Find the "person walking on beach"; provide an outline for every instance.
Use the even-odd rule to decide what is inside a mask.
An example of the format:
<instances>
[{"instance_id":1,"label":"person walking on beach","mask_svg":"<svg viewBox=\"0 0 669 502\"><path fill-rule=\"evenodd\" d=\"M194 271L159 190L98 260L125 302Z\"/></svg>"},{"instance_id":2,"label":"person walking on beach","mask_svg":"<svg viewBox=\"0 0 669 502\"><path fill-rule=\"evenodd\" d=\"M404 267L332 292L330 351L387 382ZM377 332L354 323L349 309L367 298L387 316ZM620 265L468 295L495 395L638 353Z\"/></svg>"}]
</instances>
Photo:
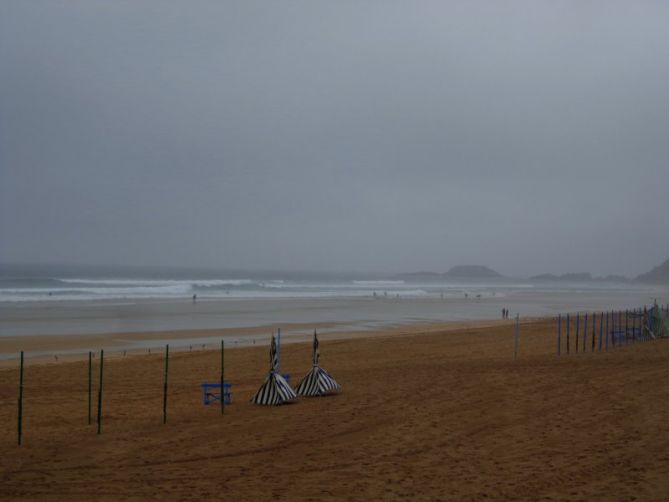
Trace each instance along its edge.
<instances>
[{"instance_id":1,"label":"person walking on beach","mask_svg":"<svg viewBox=\"0 0 669 502\"><path fill-rule=\"evenodd\" d=\"M195 294L193 294L192 299L193 304L195 304L196 303L197 295Z\"/></svg>"}]
</instances>

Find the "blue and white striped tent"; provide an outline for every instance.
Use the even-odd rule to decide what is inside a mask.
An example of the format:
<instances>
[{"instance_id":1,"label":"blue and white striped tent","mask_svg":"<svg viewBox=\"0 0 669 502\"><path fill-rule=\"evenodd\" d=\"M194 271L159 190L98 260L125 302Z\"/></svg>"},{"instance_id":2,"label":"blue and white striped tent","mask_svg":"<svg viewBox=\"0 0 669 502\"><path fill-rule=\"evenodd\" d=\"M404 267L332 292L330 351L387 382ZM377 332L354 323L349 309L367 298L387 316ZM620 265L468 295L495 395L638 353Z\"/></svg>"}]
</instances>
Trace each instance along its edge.
<instances>
[{"instance_id":1,"label":"blue and white striped tent","mask_svg":"<svg viewBox=\"0 0 669 502\"><path fill-rule=\"evenodd\" d=\"M312 363L313 363L311 371L301 380L296 389L296 393L303 396L321 396L335 393L341 390L340 385L323 369L319 365L320 354L317 334L314 330L313 352Z\"/></svg>"},{"instance_id":2,"label":"blue and white striped tent","mask_svg":"<svg viewBox=\"0 0 669 502\"><path fill-rule=\"evenodd\" d=\"M295 400L297 396L291 387L278 371L279 360L277 352L276 341L272 333L270 351L270 371L265 381L252 400L253 404L266 405L278 405L290 402Z\"/></svg>"}]
</instances>

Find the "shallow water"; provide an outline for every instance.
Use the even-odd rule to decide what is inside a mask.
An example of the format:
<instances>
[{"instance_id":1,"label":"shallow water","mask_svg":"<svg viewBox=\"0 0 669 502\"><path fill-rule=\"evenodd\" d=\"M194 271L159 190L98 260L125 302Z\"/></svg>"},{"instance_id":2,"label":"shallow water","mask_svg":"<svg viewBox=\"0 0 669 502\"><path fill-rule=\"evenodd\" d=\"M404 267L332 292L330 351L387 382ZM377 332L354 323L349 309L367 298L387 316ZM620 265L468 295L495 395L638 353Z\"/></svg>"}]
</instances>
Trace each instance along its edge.
<instances>
[{"instance_id":1,"label":"shallow water","mask_svg":"<svg viewBox=\"0 0 669 502\"><path fill-rule=\"evenodd\" d=\"M536 285L517 287L506 285L462 285L463 293L440 296L438 285L431 285L429 294L419 296L386 296L382 293L364 296L241 298L200 298L194 304L190 297L169 299L81 300L36 302L0 302L0 336L60 335L237 328L288 324L331 323L354 329L421 322L477 320L501 318L501 308L508 308L511 316L550 316L568 312L637 308L657 301L661 304L669 303L669 290L665 287L633 286L611 286L607 287ZM420 285L403 283L402 288L413 290Z\"/></svg>"}]
</instances>

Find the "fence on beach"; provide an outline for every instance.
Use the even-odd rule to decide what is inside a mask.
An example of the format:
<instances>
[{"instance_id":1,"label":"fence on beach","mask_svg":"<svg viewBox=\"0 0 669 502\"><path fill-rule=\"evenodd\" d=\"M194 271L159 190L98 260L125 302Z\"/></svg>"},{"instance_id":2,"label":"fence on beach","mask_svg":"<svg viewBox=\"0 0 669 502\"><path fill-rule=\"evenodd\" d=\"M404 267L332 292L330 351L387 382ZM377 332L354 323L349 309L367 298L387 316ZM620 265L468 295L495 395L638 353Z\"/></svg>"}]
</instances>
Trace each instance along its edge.
<instances>
[{"instance_id":1,"label":"fence on beach","mask_svg":"<svg viewBox=\"0 0 669 502\"><path fill-rule=\"evenodd\" d=\"M652 341L669 335L669 305L662 306L655 304L650 308L645 306L631 309L581 313L558 315L557 319L556 352L557 356L568 355L589 352L605 352L611 349L632 344Z\"/></svg>"},{"instance_id":2,"label":"fence on beach","mask_svg":"<svg viewBox=\"0 0 669 502\"><path fill-rule=\"evenodd\" d=\"M111 353L102 349L97 353L90 350L87 355L87 424L92 425L95 418L96 431L98 435L102 433L103 417L104 363L111 354L116 359L121 359L135 355L147 355L154 354L159 357L160 352L154 347L148 347L130 352L126 350L117 350ZM19 355L19 377L17 425L17 445L22 445L24 441L24 405L25 391L24 380L26 357L23 350ZM168 385L170 350L170 344L165 344L164 349L164 370L162 404L162 423L166 425L168 416ZM225 376L224 367L225 341L220 340L220 387L223 394ZM182 352L204 351L218 345L209 343L185 346L180 348ZM224 414L225 396L221 395L220 402L221 414ZM58 356L54 355L54 361L59 362ZM95 375L96 358L97 360L97 375ZM97 390L94 389L94 384L97 379ZM95 405L96 410L95 417L93 411ZM83 354L75 354L79 356Z\"/></svg>"},{"instance_id":3,"label":"fence on beach","mask_svg":"<svg viewBox=\"0 0 669 502\"><path fill-rule=\"evenodd\" d=\"M605 352L619 347L652 341L669 335L669 305L661 306L655 304L651 307L642 307L623 310L613 310L602 312L569 313L557 315L556 352L558 357L583 353ZM155 347L144 347L143 349L131 351L121 349L112 352L100 350L98 355L92 351L88 351L87 378L87 424L92 425L95 417L97 435L102 433L103 418L104 360L110 356L115 359L130 357L135 354L152 354L159 358L162 347L157 351ZM19 358L19 377L17 421L17 445L23 444L25 390L24 385L25 353L21 350ZM162 392L162 423L166 424L168 420L168 393L170 350L168 343L164 348L164 366ZM224 396L225 342L220 340L220 410L223 415L226 402ZM182 352L204 351L212 348L212 344L199 343L177 347ZM514 341L514 359L518 359L520 330L519 314L515 318ZM548 342L548 349L552 354L552 342ZM97 391L94 395L94 383L97 379ZM94 404L96 408L96 417L92 416ZM94 375L97 357L97 378ZM55 362L59 357L54 354ZM218 342L213 347L218 348Z\"/></svg>"}]
</instances>

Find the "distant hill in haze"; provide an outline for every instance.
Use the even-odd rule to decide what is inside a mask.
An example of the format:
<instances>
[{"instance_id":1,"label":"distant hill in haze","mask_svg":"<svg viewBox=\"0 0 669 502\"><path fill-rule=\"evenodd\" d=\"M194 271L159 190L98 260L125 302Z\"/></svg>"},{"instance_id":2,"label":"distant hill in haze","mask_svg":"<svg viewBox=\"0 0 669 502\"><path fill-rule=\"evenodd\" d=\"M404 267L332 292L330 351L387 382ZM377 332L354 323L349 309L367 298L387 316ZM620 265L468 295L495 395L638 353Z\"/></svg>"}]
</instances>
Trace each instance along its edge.
<instances>
[{"instance_id":1,"label":"distant hill in haze","mask_svg":"<svg viewBox=\"0 0 669 502\"><path fill-rule=\"evenodd\" d=\"M455 266L449 269L444 275L445 277L462 278L501 278L502 275L486 266L478 265L463 265L459 266Z\"/></svg>"},{"instance_id":2,"label":"distant hill in haze","mask_svg":"<svg viewBox=\"0 0 669 502\"><path fill-rule=\"evenodd\" d=\"M640 275L634 279L630 279L621 275L609 275L605 277L594 277L589 273L585 272L577 273L568 273L560 275L548 274L541 274L530 277L530 280L541 281L572 281L576 282L599 281L603 281L623 283L634 282L661 284L669 284L669 258L662 263L646 273Z\"/></svg>"},{"instance_id":3,"label":"distant hill in haze","mask_svg":"<svg viewBox=\"0 0 669 502\"><path fill-rule=\"evenodd\" d=\"M398 278L412 280L440 280L457 278L460 279L474 279L497 278L502 278L502 275L486 266L476 265L463 265L451 267L446 273L440 273L428 271L424 271L400 274L396 276Z\"/></svg>"},{"instance_id":4,"label":"distant hill in haze","mask_svg":"<svg viewBox=\"0 0 669 502\"><path fill-rule=\"evenodd\" d=\"M654 283L669 284L669 258L665 262L660 265L655 267L650 271L644 274L639 275L635 280L639 282Z\"/></svg>"}]
</instances>

